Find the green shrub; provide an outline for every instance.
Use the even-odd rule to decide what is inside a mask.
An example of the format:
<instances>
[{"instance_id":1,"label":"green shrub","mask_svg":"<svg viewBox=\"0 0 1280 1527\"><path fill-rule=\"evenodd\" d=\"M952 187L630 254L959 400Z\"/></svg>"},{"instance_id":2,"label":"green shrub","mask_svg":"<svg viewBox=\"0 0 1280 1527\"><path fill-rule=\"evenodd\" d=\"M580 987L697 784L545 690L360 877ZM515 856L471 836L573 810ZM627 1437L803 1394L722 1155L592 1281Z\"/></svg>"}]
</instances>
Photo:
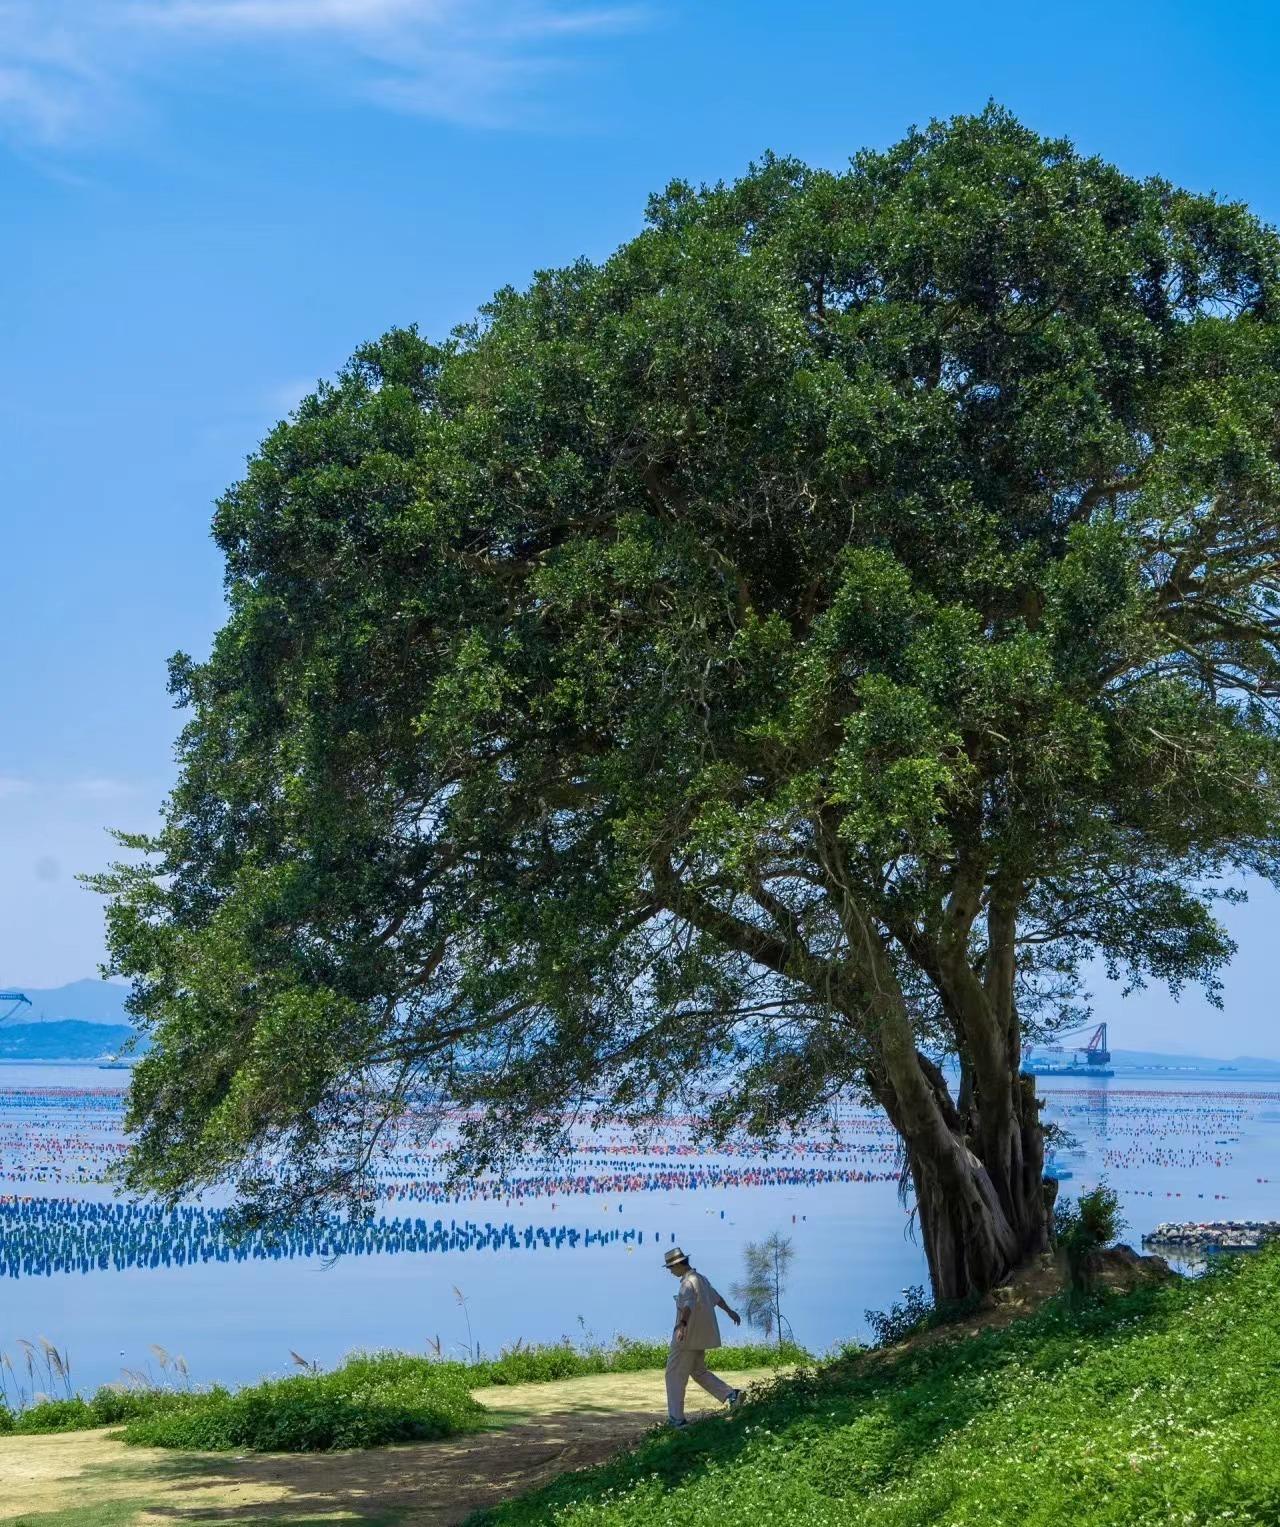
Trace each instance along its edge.
<instances>
[{"instance_id":1,"label":"green shrub","mask_svg":"<svg viewBox=\"0 0 1280 1527\"><path fill-rule=\"evenodd\" d=\"M1053 1223L1055 1243L1065 1252L1072 1285L1076 1290L1085 1290L1091 1285L1095 1254L1115 1242L1126 1225L1120 1214L1118 1194L1107 1185L1101 1184L1073 1201L1064 1199L1055 1205Z\"/></svg>"},{"instance_id":2,"label":"green shrub","mask_svg":"<svg viewBox=\"0 0 1280 1527\"><path fill-rule=\"evenodd\" d=\"M921 1284L903 1288L904 1300L894 1303L887 1311L865 1310L864 1315L878 1346L895 1345L924 1327L934 1309L933 1302Z\"/></svg>"},{"instance_id":3,"label":"green shrub","mask_svg":"<svg viewBox=\"0 0 1280 1527\"><path fill-rule=\"evenodd\" d=\"M158 1415L181 1409L191 1401L191 1392L165 1389L145 1389L104 1386L93 1395L89 1403L93 1426L115 1425L138 1418Z\"/></svg>"},{"instance_id":4,"label":"green shrub","mask_svg":"<svg viewBox=\"0 0 1280 1527\"><path fill-rule=\"evenodd\" d=\"M207 1451L246 1450L303 1452L372 1447L397 1442L429 1440L476 1428L486 1417L456 1365L435 1364L425 1359L356 1357L332 1373L271 1380L233 1392L219 1388L190 1396L186 1403L167 1412L130 1420L123 1434L126 1442Z\"/></svg>"},{"instance_id":5,"label":"green shrub","mask_svg":"<svg viewBox=\"0 0 1280 1527\"><path fill-rule=\"evenodd\" d=\"M562 1343L543 1346L522 1346L505 1350L498 1358L471 1365L468 1371L474 1387L550 1381L608 1371L611 1354L601 1349L580 1353L567 1340Z\"/></svg>"},{"instance_id":6,"label":"green shrub","mask_svg":"<svg viewBox=\"0 0 1280 1527\"><path fill-rule=\"evenodd\" d=\"M718 1370L729 1372L758 1368L770 1368L800 1366L814 1363L814 1355L795 1342L787 1340L780 1343L731 1345L715 1350L713 1366ZM662 1351L664 1366L668 1349L664 1344Z\"/></svg>"},{"instance_id":7,"label":"green shrub","mask_svg":"<svg viewBox=\"0 0 1280 1527\"><path fill-rule=\"evenodd\" d=\"M87 1429L99 1424L94 1418L90 1404L80 1397L70 1399L42 1401L23 1410L15 1418L13 1431L19 1434L32 1433L53 1433Z\"/></svg>"},{"instance_id":8,"label":"green shrub","mask_svg":"<svg viewBox=\"0 0 1280 1527\"><path fill-rule=\"evenodd\" d=\"M873 1333L875 1346L883 1347L897 1345L917 1333L956 1321L972 1313L981 1301L977 1296L939 1303L934 1302L922 1285L915 1285L903 1289L904 1300L895 1303L886 1311L864 1310L864 1316ZM841 1350L846 1353L861 1350L858 1344L844 1344Z\"/></svg>"},{"instance_id":9,"label":"green shrub","mask_svg":"<svg viewBox=\"0 0 1280 1527\"><path fill-rule=\"evenodd\" d=\"M89 1400L79 1396L68 1399L42 1401L15 1413L0 1410L0 1431L25 1435L77 1431L121 1423L137 1417L159 1415L182 1407L191 1401L192 1395L179 1391L148 1389L118 1389L103 1386Z\"/></svg>"},{"instance_id":10,"label":"green shrub","mask_svg":"<svg viewBox=\"0 0 1280 1527\"><path fill-rule=\"evenodd\" d=\"M618 1337L612 1346L579 1351L569 1341L545 1346L521 1346L505 1350L498 1358L471 1365L455 1365L468 1375L471 1388L548 1381L598 1374L648 1371L664 1368L670 1350L667 1343ZM812 1356L793 1342L779 1344L744 1344L721 1347L715 1351L714 1367L730 1372L754 1368L795 1366L812 1360Z\"/></svg>"}]
</instances>

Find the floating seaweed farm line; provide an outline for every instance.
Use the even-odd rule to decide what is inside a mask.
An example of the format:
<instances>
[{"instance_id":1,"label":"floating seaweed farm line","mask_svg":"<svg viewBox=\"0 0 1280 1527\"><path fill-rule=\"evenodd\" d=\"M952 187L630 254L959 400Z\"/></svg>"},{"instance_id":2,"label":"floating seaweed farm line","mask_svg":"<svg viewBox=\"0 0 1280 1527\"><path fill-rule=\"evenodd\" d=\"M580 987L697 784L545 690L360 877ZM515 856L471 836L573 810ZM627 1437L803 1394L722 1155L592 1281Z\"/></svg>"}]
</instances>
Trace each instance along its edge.
<instances>
[{"instance_id":1,"label":"floating seaweed farm line","mask_svg":"<svg viewBox=\"0 0 1280 1527\"><path fill-rule=\"evenodd\" d=\"M33 1198L0 1200L0 1274L12 1277L182 1266L211 1262L236 1263L379 1253L575 1249L645 1241L644 1230L523 1226L504 1223L378 1217L364 1221L328 1215L295 1228L254 1230L232 1233L228 1211L184 1206L172 1210L150 1205Z\"/></svg>"},{"instance_id":2,"label":"floating seaweed farm line","mask_svg":"<svg viewBox=\"0 0 1280 1527\"><path fill-rule=\"evenodd\" d=\"M413 1252L579 1249L614 1244L645 1244L647 1233L656 1244L661 1235L636 1229L580 1230L566 1226L525 1226L503 1223L398 1217L345 1218L338 1215L312 1217L295 1227L237 1231L228 1210L184 1205L171 1208L148 1204L8 1195L0 1198L0 1275L17 1277L223 1262ZM706 1169L654 1177L649 1192L769 1186L810 1187L834 1183L892 1179L894 1173L873 1174L834 1169L723 1171ZM595 1189L580 1177L558 1184L565 1196L616 1197L619 1192L645 1191L634 1176ZM543 1198L552 1186L540 1178L521 1195L507 1182L493 1196ZM438 1184L421 1184L423 1198L433 1188L439 1202L453 1202Z\"/></svg>"}]
</instances>

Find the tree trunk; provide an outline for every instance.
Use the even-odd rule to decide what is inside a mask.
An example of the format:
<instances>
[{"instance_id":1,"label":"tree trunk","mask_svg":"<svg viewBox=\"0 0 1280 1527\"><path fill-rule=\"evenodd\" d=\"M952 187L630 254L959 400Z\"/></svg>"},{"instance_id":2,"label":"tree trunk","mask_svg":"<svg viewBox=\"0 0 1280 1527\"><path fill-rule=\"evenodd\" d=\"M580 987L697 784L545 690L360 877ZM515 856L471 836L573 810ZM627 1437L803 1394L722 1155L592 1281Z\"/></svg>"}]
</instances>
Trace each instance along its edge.
<instances>
[{"instance_id":1,"label":"tree trunk","mask_svg":"<svg viewBox=\"0 0 1280 1527\"><path fill-rule=\"evenodd\" d=\"M908 1144L908 1157L934 1297L939 1303L964 1299L990 1291L1020 1265L1048 1247L1051 1198L1043 1181L1043 1141L1031 1078L1012 1078L1017 1124L1014 1134L997 1134L995 1160L978 1153L983 1143L954 1134L941 1151L929 1135Z\"/></svg>"},{"instance_id":2,"label":"tree trunk","mask_svg":"<svg viewBox=\"0 0 1280 1527\"><path fill-rule=\"evenodd\" d=\"M1016 910L1020 888L1015 881L997 881L987 903L987 946L982 977L970 962L969 933L980 907L980 878L961 885L948 910L948 926L936 965L937 984L955 1024L960 1051L961 1077L959 1107L952 1103L944 1076L923 1055L918 1058L947 1129L917 1128L911 1116L896 1120L906 1142L935 1298L940 1301L962 1299L988 1291L1024 1261L1048 1248L1051 1196L1045 1192L1043 1134L1033 1078L1021 1076L1021 1032L1014 999Z\"/></svg>"},{"instance_id":3,"label":"tree trunk","mask_svg":"<svg viewBox=\"0 0 1280 1527\"><path fill-rule=\"evenodd\" d=\"M916 1053L912 1068L924 1087L909 1092L884 1073L873 1088L905 1145L934 1297L940 1304L986 1293L1027 1260L1047 1248L1050 1204L1043 1181L1043 1139L1033 1080L1011 1072L1003 1108L987 1097L986 1118L1001 1122L981 1129L978 1099L963 1116L952 1099L943 1072L924 1055Z\"/></svg>"},{"instance_id":4,"label":"tree trunk","mask_svg":"<svg viewBox=\"0 0 1280 1527\"><path fill-rule=\"evenodd\" d=\"M961 1065L961 1106L957 1108L941 1070L917 1049L912 1020L889 952L888 939L847 886L838 834L826 832L824 864L842 898L840 907L854 977L847 987L863 999L850 1013L851 1025L873 1035L876 1057L863 1076L906 1146L935 1300L949 1302L988 1292L1020 1264L1048 1247L1049 1203L1043 1184L1043 1138L1033 1080L1020 1076L1020 1027L1014 999L1016 910L1020 887L1015 880L1002 880L988 898L988 946L983 979L971 963L970 933L983 904L987 878L982 865L959 874L936 941L926 939L917 928L898 923L896 934L909 956L932 977L954 1026Z\"/></svg>"}]
</instances>

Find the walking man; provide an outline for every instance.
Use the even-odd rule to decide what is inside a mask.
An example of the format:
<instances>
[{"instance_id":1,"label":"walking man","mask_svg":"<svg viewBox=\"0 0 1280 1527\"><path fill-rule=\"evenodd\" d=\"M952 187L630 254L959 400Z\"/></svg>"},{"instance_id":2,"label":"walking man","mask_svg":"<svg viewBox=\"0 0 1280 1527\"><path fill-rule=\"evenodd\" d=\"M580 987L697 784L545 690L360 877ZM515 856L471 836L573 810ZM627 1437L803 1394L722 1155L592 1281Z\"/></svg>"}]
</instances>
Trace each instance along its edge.
<instances>
[{"instance_id":1,"label":"walking man","mask_svg":"<svg viewBox=\"0 0 1280 1527\"><path fill-rule=\"evenodd\" d=\"M723 1309L736 1326L741 1323L741 1316L730 1307L705 1277L694 1269L682 1249L674 1247L666 1252L664 1262L669 1271L680 1280L679 1291L674 1295L677 1313L666 1370L666 1384L669 1424L676 1428L686 1426L685 1397L688 1383L691 1378L716 1399L727 1402L731 1409L739 1403L742 1394L706 1368L706 1351L722 1345L716 1314L716 1308Z\"/></svg>"}]
</instances>

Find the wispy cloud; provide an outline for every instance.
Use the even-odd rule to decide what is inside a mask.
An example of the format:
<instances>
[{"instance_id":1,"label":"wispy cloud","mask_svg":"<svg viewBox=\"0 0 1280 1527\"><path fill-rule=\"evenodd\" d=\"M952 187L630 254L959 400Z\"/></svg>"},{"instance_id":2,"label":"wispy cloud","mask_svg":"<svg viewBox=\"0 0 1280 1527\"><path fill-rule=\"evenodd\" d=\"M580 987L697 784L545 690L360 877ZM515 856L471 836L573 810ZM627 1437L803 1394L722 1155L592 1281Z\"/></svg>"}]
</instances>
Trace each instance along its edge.
<instances>
[{"instance_id":1,"label":"wispy cloud","mask_svg":"<svg viewBox=\"0 0 1280 1527\"><path fill-rule=\"evenodd\" d=\"M440 21L455 7L440 0L149 0L140 0L127 8L134 20L144 25L238 32L312 32L328 30L347 33L371 31L407 24Z\"/></svg>"},{"instance_id":2,"label":"wispy cloud","mask_svg":"<svg viewBox=\"0 0 1280 1527\"><path fill-rule=\"evenodd\" d=\"M118 800L135 794L137 787L126 781L104 776L82 778L71 785L72 793L82 798L99 801Z\"/></svg>"},{"instance_id":3,"label":"wispy cloud","mask_svg":"<svg viewBox=\"0 0 1280 1527\"><path fill-rule=\"evenodd\" d=\"M35 796L47 807L52 803L71 801L119 801L139 795L142 789L138 783L112 776L93 775L70 779L33 779L17 775L0 773L0 801Z\"/></svg>"},{"instance_id":4,"label":"wispy cloud","mask_svg":"<svg viewBox=\"0 0 1280 1527\"><path fill-rule=\"evenodd\" d=\"M387 108L473 122L499 121L509 116L532 83L565 63L564 50L573 39L631 29L643 19L641 7L593 0L0 0L0 128L50 146L92 139L117 118L144 105L153 81L171 88L182 67L197 70L206 82L220 55L235 49L282 70L319 67L327 89L373 101Z\"/></svg>"}]
</instances>

